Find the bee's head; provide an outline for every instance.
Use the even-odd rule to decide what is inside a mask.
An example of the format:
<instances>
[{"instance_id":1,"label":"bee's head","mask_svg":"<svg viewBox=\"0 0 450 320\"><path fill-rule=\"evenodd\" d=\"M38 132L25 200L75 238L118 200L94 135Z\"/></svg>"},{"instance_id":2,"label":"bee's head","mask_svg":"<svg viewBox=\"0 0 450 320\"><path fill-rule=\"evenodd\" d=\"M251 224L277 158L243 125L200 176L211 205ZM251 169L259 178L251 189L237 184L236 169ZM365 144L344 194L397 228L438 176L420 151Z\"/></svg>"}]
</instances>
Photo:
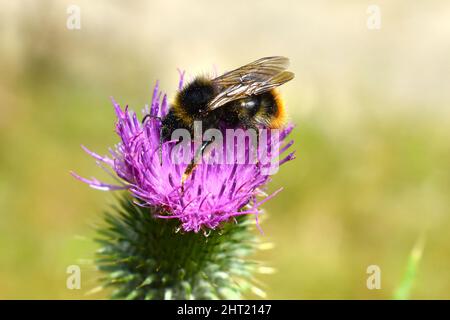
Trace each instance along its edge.
<instances>
[{"instance_id":1,"label":"bee's head","mask_svg":"<svg viewBox=\"0 0 450 320\"><path fill-rule=\"evenodd\" d=\"M178 100L179 104L189 115L194 116L199 115L205 112L210 101L214 98L215 94L215 89L210 80L203 78L197 78L189 84L179 92Z\"/></svg>"}]
</instances>

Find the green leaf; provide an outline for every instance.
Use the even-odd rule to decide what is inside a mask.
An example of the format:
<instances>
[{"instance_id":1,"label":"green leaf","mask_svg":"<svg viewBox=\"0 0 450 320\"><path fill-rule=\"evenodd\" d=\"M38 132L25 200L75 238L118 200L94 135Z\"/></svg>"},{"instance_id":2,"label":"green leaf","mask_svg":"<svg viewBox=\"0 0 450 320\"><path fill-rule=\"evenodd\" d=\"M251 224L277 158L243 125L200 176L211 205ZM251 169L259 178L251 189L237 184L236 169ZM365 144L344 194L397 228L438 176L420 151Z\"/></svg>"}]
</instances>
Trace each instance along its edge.
<instances>
[{"instance_id":1,"label":"green leaf","mask_svg":"<svg viewBox=\"0 0 450 320\"><path fill-rule=\"evenodd\" d=\"M407 265L406 270L401 283L394 293L394 299L399 300L406 300L410 298L411 292L417 275L419 263L422 257L423 252L425 243L425 236L420 236L410 254Z\"/></svg>"}]
</instances>

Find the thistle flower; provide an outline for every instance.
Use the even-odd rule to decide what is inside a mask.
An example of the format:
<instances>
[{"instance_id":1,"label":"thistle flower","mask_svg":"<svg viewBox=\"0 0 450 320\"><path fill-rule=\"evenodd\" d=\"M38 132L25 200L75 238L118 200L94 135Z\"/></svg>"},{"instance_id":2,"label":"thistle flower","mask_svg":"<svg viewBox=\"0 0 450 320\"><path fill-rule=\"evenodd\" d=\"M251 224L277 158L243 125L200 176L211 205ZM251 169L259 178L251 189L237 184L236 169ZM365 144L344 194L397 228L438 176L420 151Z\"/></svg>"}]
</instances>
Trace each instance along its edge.
<instances>
[{"instance_id":1,"label":"thistle flower","mask_svg":"<svg viewBox=\"0 0 450 320\"><path fill-rule=\"evenodd\" d=\"M190 161L178 161L187 155L189 159L196 154L196 143L187 138L187 149L180 148L177 140L160 143L161 120L168 112L167 95L162 95L157 84L154 89L151 105L143 110L148 119L142 124L137 115L126 107L122 109L113 99L114 108L117 116L116 131L122 141L110 150L110 156L102 156L83 147L86 152L96 159L98 165L112 176L118 182L114 184L104 183L94 178L86 179L72 173L78 179L99 190L125 190L125 195L113 209L114 213L106 213L104 226L98 229L98 242L102 245L97 253L96 265L105 275L99 288L114 287L111 298L142 299L239 299L248 289L259 295L264 292L254 285L253 275L257 272L266 273L271 268L260 268L259 263L247 259L259 246L259 239L253 235L250 215L255 215L257 227L262 204L276 194L266 195L263 191L272 174L284 163L294 158L292 152L279 161L279 156L291 147L292 141L283 146L283 142L292 129L292 125L280 131L261 131L257 151L248 140L241 146L234 136L228 136L226 128L220 128L219 133L226 134L222 145L218 144L196 167L191 176L182 183L182 177ZM182 76L179 85L181 90L183 80ZM174 233L175 229L185 231ZM206 238L199 230L205 231ZM234 220L236 224L225 222Z\"/></svg>"},{"instance_id":2,"label":"thistle flower","mask_svg":"<svg viewBox=\"0 0 450 320\"><path fill-rule=\"evenodd\" d=\"M246 214L254 214L258 223L258 216L261 212L260 206L281 190L267 196L263 190L273 172L282 164L294 158L293 151L279 161L278 157L293 145L293 140L282 147L283 142L292 129L291 125L277 132L278 136L271 130L259 134L266 138L255 153L251 143L246 143L240 148L244 148L245 161L238 161L238 151L229 156L228 151L237 147L234 137L225 139L222 149L218 148L211 153L209 157L219 156L221 150L225 155L218 164L204 161L197 166L185 184L182 183L182 176L190 162L180 163L176 160L176 141L167 141L160 145L161 120L168 112L167 97L160 92L157 83L154 89L151 105L142 111L151 116L142 124L135 113L129 110L128 106L123 109L113 100L114 107L117 118L116 131L122 141L110 150L110 156L101 156L83 147L85 151L93 157L101 167L114 176L118 183L114 185L102 182L94 178L86 179L72 173L78 179L97 189L104 190L128 190L139 206L150 207L156 217L164 219L180 219L181 227L185 232L215 229L223 222L232 221L238 216ZM189 148L191 158L195 155L195 144L191 143ZM256 161L251 161L251 155L256 155ZM183 80L181 76L180 88ZM115 176L110 170L115 171Z\"/></svg>"}]
</instances>

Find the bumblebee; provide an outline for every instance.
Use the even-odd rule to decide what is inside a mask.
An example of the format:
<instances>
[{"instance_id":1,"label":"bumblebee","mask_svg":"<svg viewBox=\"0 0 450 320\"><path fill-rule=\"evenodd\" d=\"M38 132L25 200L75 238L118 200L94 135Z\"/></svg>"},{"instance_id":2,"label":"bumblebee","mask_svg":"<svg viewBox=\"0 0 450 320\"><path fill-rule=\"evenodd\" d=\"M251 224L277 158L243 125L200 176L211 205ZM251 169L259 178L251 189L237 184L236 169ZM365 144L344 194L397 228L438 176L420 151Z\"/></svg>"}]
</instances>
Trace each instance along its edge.
<instances>
[{"instance_id":1,"label":"bumblebee","mask_svg":"<svg viewBox=\"0 0 450 320\"><path fill-rule=\"evenodd\" d=\"M161 142L170 140L173 131L182 128L187 129L193 137L194 121L202 121L202 131L212 128L243 129L254 129L257 134L259 128L266 128L275 129L283 127L286 121L286 114L283 102L277 91L277 87L293 79L295 74L286 70L290 59L280 56L273 56L259 59L215 78L197 77L178 92L168 113L162 120ZM197 162L197 158L213 140L203 142L193 159L182 176L182 185L194 170ZM149 116L148 114L143 121Z\"/></svg>"},{"instance_id":2,"label":"bumblebee","mask_svg":"<svg viewBox=\"0 0 450 320\"><path fill-rule=\"evenodd\" d=\"M279 56L262 58L212 79L204 77L197 77L178 92L167 116L162 119L162 140L169 140L173 131L179 128L187 129L193 134L194 121L202 121L202 127L204 131L213 128L232 128L253 129L257 132L260 127L273 129L282 127L286 120L285 108L276 88L294 78L294 73L285 70L289 63L288 58Z\"/></svg>"}]
</instances>

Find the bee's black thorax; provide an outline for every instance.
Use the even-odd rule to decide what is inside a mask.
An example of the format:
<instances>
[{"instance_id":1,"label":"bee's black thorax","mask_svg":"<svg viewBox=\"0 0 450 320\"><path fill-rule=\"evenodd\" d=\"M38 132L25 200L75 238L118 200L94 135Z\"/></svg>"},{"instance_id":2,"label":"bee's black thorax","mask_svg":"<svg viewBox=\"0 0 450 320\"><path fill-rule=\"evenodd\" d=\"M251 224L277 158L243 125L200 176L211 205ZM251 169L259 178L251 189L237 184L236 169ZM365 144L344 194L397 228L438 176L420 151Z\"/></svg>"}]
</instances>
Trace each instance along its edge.
<instances>
[{"instance_id":1,"label":"bee's black thorax","mask_svg":"<svg viewBox=\"0 0 450 320\"><path fill-rule=\"evenodd\" d=\"M203 78L197 78L178 93L177 100L176 102L180 108L182 108L184 112L191 116L193 118L200 115L207 109L209 102L213 99L216 94L216 89L212 84L210 80Z\"/></svg>"}]
</instances>

